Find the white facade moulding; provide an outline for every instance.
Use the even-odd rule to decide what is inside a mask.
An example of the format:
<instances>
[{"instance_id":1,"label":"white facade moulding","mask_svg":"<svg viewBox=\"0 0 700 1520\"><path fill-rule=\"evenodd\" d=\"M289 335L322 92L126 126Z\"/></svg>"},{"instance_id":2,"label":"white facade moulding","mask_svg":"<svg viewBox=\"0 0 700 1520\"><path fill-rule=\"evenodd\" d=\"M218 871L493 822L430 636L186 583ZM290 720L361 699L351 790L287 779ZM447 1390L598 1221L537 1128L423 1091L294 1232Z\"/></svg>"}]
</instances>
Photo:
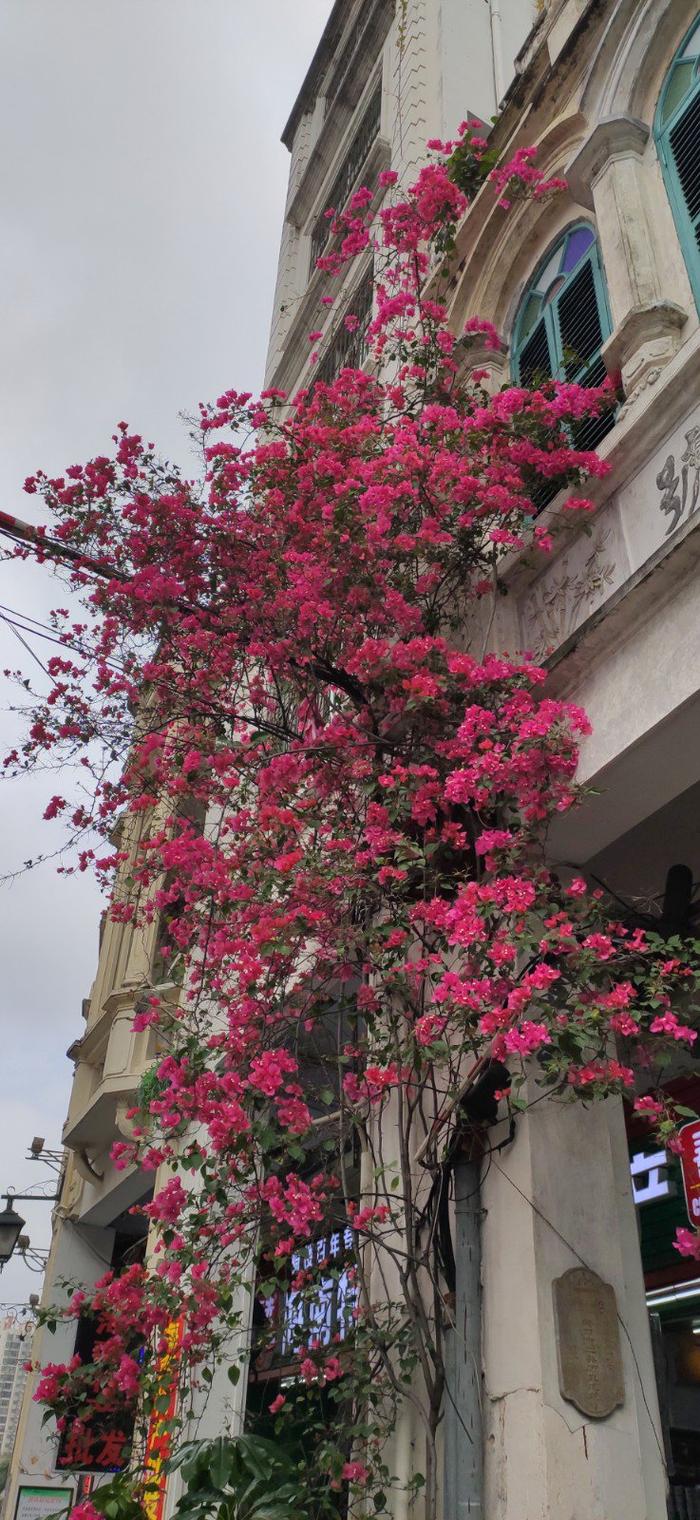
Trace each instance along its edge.
<instances>
[{"instance_id":1,"label":"white facade moulding","mask_svg":"<svg viewBox=\"0 0 700 1520\"><path fill-rule=\"evenodd\" d=\"M310 347L307 334L320 322L329 324L318 346L327 342L332 326L325 307L320 306L323 295L333 294L338 311L348 299L349 293L358 281L358 260L349 265L345 276L334 276L318 268L312 272L306 288L298 302L296 313L290 325L280 359L274 371L268 377L266 384L290 393L313 381L314 369L309 364ZM375 183L379 174L390 165L391 152L389 143L380 135L374 142L357 183L367 181L371 187ZM374 216L386 195L386 189L378 187L371 209ZM323 251L327 255L334 250L335 241L331 240Z\"/></svg>"},{"instance_id":2,"label":"white facade moulding","mask_svg":"<svg viewBox=\"0 0 700 1520\"><path fill-rule=\"evenodd\" d=\"M302 227L321 189L342 157L341 146L348 139L364 98L368 100L373 88L381 81L381 70L376 73L376 65L391 25L392 9L384 0L375 0L361 37L362 47L349 67L348 74L334 98L326 97L327 107L315 142L287 209L286 219L298 228Z\"/></svg>"}]
</instances>

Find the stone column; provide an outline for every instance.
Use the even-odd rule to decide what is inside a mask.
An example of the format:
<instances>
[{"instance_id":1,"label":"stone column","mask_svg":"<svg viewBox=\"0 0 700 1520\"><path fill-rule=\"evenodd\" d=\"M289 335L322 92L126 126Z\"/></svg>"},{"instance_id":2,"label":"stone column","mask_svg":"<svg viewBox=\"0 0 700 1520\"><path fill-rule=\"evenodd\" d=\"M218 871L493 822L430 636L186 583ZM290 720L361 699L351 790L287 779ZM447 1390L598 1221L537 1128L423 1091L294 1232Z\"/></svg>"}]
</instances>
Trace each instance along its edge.
<instances>
[{"instance_id":1,"label":"stone column","mask_svg":"<svg viewBox=\"0 0 700 1520\"><path fill-rule=\"evenodd\" d=\"M548 1098L518 1120L515 1142L490 1157L482 1185L483 1220L482 1241L485 1476L485 1512L491 1520L656 1520L666 1514L666 1487L650 1331L645 1299L622 1107L617 1099L587 1107ZM619 1331L607 1362L603 1355L598 1383L623 1401L597 1419L563 1396L553 1298L553 1281L584 1264L614 1289ZM582 1325L580 1340L583 1381L597 1374L590 1325ZM497 1143L501 1127L490 1134Z\"/></svg>"},{"instance_id":2,"label":"stone column","mask_svg":"<svg viewBox=\"0 0 700 1520\"><path fill-rule=\"evenodd\" d=\"M477 333L463 338L456 344L454 356L460 367L460 378L468 377L475 371L484 371L483 385L489 394L493 395L504 385L510 382L509 350L507 344L499 338L499 347L488 346L483 335Z\"/></svg>"},{"instance_id":3,"label":"stone column","mask_svg":"<svg viewBox=\"0 0 700 1520\"><path fill-rule=\"evenodd\" d=\"M649 127L634 118L625 116L599 121L565 172L573 195L579 203L595 212L613 322L613 332L602 350L609 373L621 372L628 402L644 386L652 383L678 348L680 332L689 315L679 304L664 298L658 233L649 214L643 192L641 160L649 137Z\"/></svg>"}]
</instances>

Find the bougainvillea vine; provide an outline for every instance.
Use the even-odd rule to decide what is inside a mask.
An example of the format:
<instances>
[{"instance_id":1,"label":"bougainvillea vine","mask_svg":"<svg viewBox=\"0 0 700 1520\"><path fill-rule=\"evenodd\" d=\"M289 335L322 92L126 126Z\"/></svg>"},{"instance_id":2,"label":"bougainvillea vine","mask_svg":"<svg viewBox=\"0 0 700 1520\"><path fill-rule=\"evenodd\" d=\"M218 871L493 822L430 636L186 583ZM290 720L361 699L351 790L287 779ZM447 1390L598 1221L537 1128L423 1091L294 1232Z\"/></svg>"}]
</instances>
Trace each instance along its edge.
<instances>
[{"instance_id":1,"label":"bougainvillea vine","mask_svg":"<svg viewBox=\"0 0 700 1520\"><path fill-rule=\"evenodd\" d=\"M75 762L90 794L79 806L56 794L46 812L69 825L81 869L94 868L109 893L111 919L155 948L135 1003L134 1026L152 1040L153 1062L115 1163L154 1172L149 1259L80 1292L63 1313L94 1316L98 1331L93 1361L44 1368L37 1394L65 1427L119 1409L135 1424L133 1482L158 1387L158 1367L172 1322L181 1323L179 1425L193 1387L205 1388L218 1364L248 1365L251 1290L260 1306L252 1355L269 1375L256 1423L294 1452L299 1515L331 1514L341 1485L377 1504L396 1477L387 1438L405 1400L419 1423L427 1516L435 1515L437 1435L443 1412L450 1273L428 1218L435 1185L468 1122L460 1099L471 1069L494 1058L506 1067L499 1112L513 1116L544 1090L573 1101L623 1094L669 1144L680 1117L657 1083L671 1052L692 1045L698 946L670 944L610 909L602 891L547 864L547 827L576 801L577 738L588 729L584 713L548 693L545 672L525 656L490 648L491 607L504 554L527 547L546 554L557 526L537 520L543 482L568 516L591 511L584 482L605 472L599 457L575 447L579 422L615 402L611 392L552 381L489 392L468 359L472 338L499 339L476 315L464 335L451 332L438 272L468 205L464 183L505 203L515 194L556 194L525 149L510 164L479 171L486 145L466 123L457 143L441 144L404 197L390 172L329 215L329 241L319 266L341 278L348 263L374 258L375 297L365 365L292 396L226 392L199 414L202 479L186 479L122 422L109 453L52 480L40 473L26 485L48 505L51 537L83 555L63 572L85 601L85 618L55 614L63 650L49 661L50 695L34 699L26 745L7 758L7 770ZM683 1231L679 1249L699 1256L697 1235ZM324 311L313 344L335 320Z\"/></svg>"}]
</instances>

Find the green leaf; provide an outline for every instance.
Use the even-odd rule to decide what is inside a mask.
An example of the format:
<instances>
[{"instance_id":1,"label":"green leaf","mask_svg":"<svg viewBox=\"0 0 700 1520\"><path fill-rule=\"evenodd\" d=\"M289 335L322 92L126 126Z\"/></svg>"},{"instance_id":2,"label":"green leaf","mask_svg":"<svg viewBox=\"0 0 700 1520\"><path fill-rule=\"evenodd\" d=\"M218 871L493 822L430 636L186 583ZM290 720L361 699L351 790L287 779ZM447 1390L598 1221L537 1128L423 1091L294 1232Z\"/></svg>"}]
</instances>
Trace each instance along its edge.
<instances>
[{"instance_id":1,"label":"green leaf","mask_svg":"<svg viewBox=\"0 0 700 1520\"><path fill-rule=\"evenodd\" d=\"M240 1367L236 1365L228 1366L227 1372L227 1376L230 1382L235 1386L237 1385L240 1379Z\"/></svg>"},{"instance_id":2,"label":"green leaf","mask_svg":"<svg viewBox=\"0 0 700 1520\"><path fill-rule=\"evenodd\" d=\"M223 1489L227 1482L231 1473L233 1464L233 1454L229 1442L222 1438L218 1438L212 1445L212 1454L209 1464L209 1470L214 1488Z\"/></svg>"}]
</instances>

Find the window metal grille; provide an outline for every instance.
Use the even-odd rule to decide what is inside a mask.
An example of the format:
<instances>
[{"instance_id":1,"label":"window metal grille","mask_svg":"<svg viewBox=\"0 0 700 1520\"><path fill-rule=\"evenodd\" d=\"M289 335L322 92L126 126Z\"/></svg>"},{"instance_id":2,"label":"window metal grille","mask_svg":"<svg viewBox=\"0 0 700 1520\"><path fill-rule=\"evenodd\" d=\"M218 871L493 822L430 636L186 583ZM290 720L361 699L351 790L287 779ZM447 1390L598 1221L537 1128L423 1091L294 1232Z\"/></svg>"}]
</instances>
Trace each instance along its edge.
<instances>
[{"instance_id":1,"label":"window metal grille","mask_svg":"<svg viewBox=\"0 0 700 1520\"><path fill-rule=\"evenodd\" d=\"M369 269L349 304L345 316L352 315L357 318L357 326L350 332L346 327L343 317L321 358L314 379L330 385L343 368L360 368L367 357L367 332L372 316L374 279L373 268Z\"/></svg>"},{"instance_id":2,"label":"window metal grille","mask_svg":"<svg viewBox=\"0 0 700 1520\"><path fill-rule=\"evenodd\" d=\"M325 212L332 207L337 213L343 210L359 176L360 172L379 133L381 117L381 81L377 86L365 110L340 169L332 185L324 210L316 219L311 235L310 274L314 272L318 259L322 254L329 239L331 223Z\"/></svg>"}]
</instances>

